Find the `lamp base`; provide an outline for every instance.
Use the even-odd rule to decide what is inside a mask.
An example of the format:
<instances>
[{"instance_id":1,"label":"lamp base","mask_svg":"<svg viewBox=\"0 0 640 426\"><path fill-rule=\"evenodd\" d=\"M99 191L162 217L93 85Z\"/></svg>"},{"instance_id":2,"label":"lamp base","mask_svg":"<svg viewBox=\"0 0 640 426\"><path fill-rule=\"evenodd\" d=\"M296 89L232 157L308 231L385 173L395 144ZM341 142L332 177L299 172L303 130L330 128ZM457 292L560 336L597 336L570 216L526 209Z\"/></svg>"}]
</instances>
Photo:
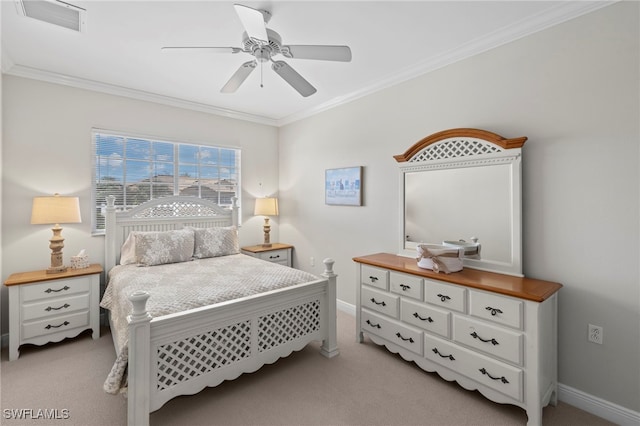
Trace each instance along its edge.
<instances>
[{"instance_id":1,"label":"lamp base","mask_svg":"<svg viewBox=\"0 0 640 426\"><path fill-rule=\"evenodd\" d=\"M67 267L65 266L58 266L56 267L51 267L46 270L46 274L55 274L65 272L67 271Z\"/></svg>"},{"instance_id":2,"label":"lamp base","mask_svg":"<svg viewBox=\"0 0 640 426\"><path fill-rule=\"evenodd\" d=\"M264 243L260 245L262 246L260 247L268 248L272 247L273 244L271 243Z\"/></svg>"}]
</instances>

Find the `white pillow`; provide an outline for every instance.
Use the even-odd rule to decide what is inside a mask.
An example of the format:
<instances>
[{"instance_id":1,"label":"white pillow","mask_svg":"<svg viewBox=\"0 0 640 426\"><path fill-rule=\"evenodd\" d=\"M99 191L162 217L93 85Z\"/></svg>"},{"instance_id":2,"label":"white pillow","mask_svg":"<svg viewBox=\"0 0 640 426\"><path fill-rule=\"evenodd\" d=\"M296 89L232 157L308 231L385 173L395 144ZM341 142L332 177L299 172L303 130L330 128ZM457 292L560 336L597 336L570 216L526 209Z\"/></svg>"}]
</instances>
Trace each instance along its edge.
<instances>
[{"instance_id":1,"label":"white pillow","mask_svg":"<svg viewBox=\"0 0 640 426\"><path fill-rule=\"evenodd\" d=\"M176 230L156 232L141 232L137 231L131 232L121 249L121 257L120 264L137 264L147 266L188 261L192 259L193 255L195 242L194 231L191 229L183 229L181 230Z\"/></svg>"},{"instance_id":2,"label":"white pillow","mask_svg":"<svg viewBox=\"0 0 640 426\"><path fill-rule=\"evenodd\" d=\"M195 235L195 247L193 255L196 258L205 258L222 256L240 253L237 229L234 225L228 227L196 228L191 228Z\"/></svg>"}]
</instances>

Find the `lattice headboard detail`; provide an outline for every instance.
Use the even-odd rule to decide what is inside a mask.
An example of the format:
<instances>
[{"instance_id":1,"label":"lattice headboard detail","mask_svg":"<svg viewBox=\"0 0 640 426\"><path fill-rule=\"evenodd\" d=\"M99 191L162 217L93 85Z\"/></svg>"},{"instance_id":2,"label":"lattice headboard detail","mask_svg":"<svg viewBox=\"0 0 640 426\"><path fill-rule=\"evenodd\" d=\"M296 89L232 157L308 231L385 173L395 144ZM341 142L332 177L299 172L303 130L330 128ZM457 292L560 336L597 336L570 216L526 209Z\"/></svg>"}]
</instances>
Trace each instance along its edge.
<instances>
[{"instance_id":1,"label":"lattice headboard detail","mask_svg":"<svg viewBox=\"0 0 640 426\"><path fill-rule=\"evenodd\" d=\"M494 133L483 130L466 128L460 128L443 131L429 136L416 143L403 154L394 156L396 161L414 163L440 160L459 159L467 157L477 157L504 152L505 150L522 147L527 138L523 137L511 139L504 138Z\"/></svg>"},{"instance_id":2,"label":"lattice headboard detail","mask_svg":"<svg viewBox=\"0 0 640 426\"><path fill-rule=\"evenodd\" d=\"M114 203L115 199L111 197L107 198L105 244L105 270L109 270L119 262L121 246L131 231L165 231L183 228L187 226L202 228L238 225L238 213L237 198L232 198L232 208L226 208L219 206L212 201L195 197L174 196L156 199L146 202L127 211L117 211Z\"/></svg>"}]
</instances>

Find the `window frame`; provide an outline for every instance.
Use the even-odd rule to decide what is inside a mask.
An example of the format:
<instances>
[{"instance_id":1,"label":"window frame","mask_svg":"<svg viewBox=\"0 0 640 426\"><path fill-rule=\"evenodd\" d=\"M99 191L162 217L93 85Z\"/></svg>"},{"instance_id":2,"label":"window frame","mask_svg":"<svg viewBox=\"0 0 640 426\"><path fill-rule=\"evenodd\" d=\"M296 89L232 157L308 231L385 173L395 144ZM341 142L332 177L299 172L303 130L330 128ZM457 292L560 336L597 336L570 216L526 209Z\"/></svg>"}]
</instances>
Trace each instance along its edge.
<instances>
[{"instance_id":1,"label":"window frame","mask_svg":"<svg viewBox=\"0 0 640 426\"><path fill-rule=\"evenodd\" d=\"M236 196L239 204L241 189L241 150L238 146L214 145L185 140L179 141L167 138L96 128L91 128L92 157L91 200L91 235L104 235L104 217L100 220L100 211L104 212L106 201L99 205L99 183L106 183L106 175L100 174L101 160L99 153L99 138L121 138L124 142L122 154L116 161L120 164L121 173L113 180L122 187L120 191L108 191L120 196L120 203L116 202L116 208L127 210L148 200L157 199L167 196L186 195L181 191L198 192L194 196L214 201L219 205L225 207L231 205L231 197ZM133 141L140 141L149 145L146 159L127 156L127 146ZM127 171L133 172L133 169L126 170L135 162L140 163L148 163L148 177L127 180ZM172 149L172 160L159 160L153 148L163 147L155 144L170 144ZM181 160L181 147L191 151L195 146L195 160L187 163ZM158 167L162 165L171 167L172 181L166 181L169 175L157 174ZM181 167L191 167L197 175L185 180L185 173L181 172ZM223 162L223 154L227 151L233 151L232 166ZM202 177L202 169L217 172L216 177ZM216 150L216 160L206 161L206 154ZM216 197L202 196L205 189L216 194ZM132 198L137 190L141 190L137 202L131 202ZM160 196L154 196L154 188L159 189L165 187ZM215 185L205 185L209 180L216 181ZM232 170L229 174L220 172L226 169ZM225 187L236 191L224 191ZM165 182L159 183L163 175ZM166 192L167 186L171 193ZM139 170L145 170L142 165ZM226 180L227 186L223 185Z\"/></svg>"}]
</instances>

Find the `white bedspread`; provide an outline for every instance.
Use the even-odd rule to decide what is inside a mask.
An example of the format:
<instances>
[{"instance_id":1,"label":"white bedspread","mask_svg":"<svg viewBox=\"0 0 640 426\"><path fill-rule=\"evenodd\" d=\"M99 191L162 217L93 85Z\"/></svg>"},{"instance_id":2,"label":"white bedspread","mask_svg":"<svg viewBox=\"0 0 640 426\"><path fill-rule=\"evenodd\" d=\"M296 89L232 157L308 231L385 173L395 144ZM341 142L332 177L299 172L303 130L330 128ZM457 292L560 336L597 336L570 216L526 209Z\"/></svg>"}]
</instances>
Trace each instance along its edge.
<instances>
[{"instance_id":1,"label":"white bedspread","mask_svg":"<svg viewBox=\"0 0 640 426\"><path fill-rule=\"evenodd\" d=\"M152 318L222 302L320 279L306 272L261 260L242 254L233 255L148 267L141 267L134 265L118 265L109 272L109 283L101 302L100 307L110 310L112 324L120 352L104 385L105 392L118 393L126 389L126 369L128 358L128 349L127 316L133 311L128 297L136 291L143 290L150 294L146 307Z\"/></svg>"}]
</instances>

